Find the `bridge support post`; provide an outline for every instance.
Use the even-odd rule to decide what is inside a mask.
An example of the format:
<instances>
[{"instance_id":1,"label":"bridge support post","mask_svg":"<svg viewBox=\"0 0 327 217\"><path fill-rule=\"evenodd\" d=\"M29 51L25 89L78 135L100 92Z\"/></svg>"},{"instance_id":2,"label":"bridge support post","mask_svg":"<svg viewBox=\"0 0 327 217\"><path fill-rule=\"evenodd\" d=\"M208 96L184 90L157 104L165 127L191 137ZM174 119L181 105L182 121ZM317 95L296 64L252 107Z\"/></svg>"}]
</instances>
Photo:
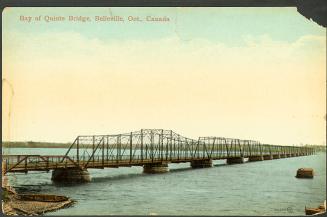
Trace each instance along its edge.
<instances>
[{"instance_id":1,"label":"bridge support post","mask_svg":"<svg viewBox=\"0 0 327 217\"><path fill-rule=\"evenodd\" d=\"M212 167L212 160L210 159L208 160L197 160L191 161L191 167L194 168L207 168Z\"/></svg>"},{"instance_id":2,"label":"bridge support post","mask_svg":"<svg viewBox=\"0 0 327 217\"><path fill-rule=\"evenodd\" d=\"M271 155L264 155L263 158L265 160L272 160L273 158L273 156Z\"/></svg>"},{"instance_id":3,"label":"bridge support post","mask_svg":"<svg viewBox=\"0 0 327 217\"><path fill-rule=\"evenodd\" d=\"M277 159L281 158L280 154L275 154L271 157L273 157L273 159Z\"/></svg>"},{"instance_id":4,"label":"bridge support post","mask_svg":"<svg viewBox=\"0 0 327 217\"><path fill-rule=\"evenodd\" d=\"M143 167L143 173L152 174L161 173L165 173L169 171L168 164L160 163L158 164L145 164Z\"/></svg>"},{"instance_id":5,"label":"bridge support post","mask_svg":"<svg viewBox=\"0 0 327 217\"><path fill-rule=\"evenodd\" d=\"M227 164L240 164L244 163L244 158L242 157L233 157L231 158L227 158Z\"/></svg>"},{"instance_id":6,"label":"bridge support post","mask_svg":"<svg viewBox=\"0 0 327 217\"><path fill-rule=\"evenodd\" d=\"M250 156L248 159L249 162L259 161L263 161L263 156Z\"/></svg>"},{"instance_id":7,"label":"bridge support post","mask_svg":"<svg viewBox=\"0 0 327 217\"><path fill-rule=\"evenodd\" d=\"M91 180L91 178L88 171L86 169L74 168L59 168L52 171L52 176L51 180L55 182L71 183L75 183L90 182Z\"/></svg>"}]
</instances>

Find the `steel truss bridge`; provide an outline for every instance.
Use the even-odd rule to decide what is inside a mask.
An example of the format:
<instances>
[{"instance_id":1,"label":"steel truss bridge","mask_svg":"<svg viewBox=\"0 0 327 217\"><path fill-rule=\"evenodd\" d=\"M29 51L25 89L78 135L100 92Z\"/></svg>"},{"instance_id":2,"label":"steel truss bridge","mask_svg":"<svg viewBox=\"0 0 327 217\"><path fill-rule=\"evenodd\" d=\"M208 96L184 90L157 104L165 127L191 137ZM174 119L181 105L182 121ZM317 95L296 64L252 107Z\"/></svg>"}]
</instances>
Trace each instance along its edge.
<instances>
[{"instance_id":1,"label":"steel truss bridge","mask_svg":"<svg viewBox=\"0 0 327 217\"><path fill-rule=\"evenodd\" d=\"M218 137L200 137L196 140L184 137L170 130L156 129L141 129L143 130L123 134L109 135L78 136L69 148L65 155L56 156L52 155L2 155L4 174L16 172L41 171L76 168L84 170L88 168L113 168L122 167L156 165L174 163L190 162L197 167L194 163L199 162L201 168L201 162L224 159L230 160L242 158L257 159L261 160L310 155L315 153L315 149L310 147L290 146L263 144L257 141Z\"/></svg>"}]
</instances>

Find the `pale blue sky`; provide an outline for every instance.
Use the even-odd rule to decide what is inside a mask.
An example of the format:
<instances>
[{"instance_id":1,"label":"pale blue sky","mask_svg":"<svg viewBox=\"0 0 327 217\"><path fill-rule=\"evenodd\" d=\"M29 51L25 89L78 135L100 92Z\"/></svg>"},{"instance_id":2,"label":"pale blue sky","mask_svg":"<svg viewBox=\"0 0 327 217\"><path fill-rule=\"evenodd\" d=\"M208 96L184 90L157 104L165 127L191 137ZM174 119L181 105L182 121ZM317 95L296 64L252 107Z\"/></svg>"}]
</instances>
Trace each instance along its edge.
<instances>
[{"instance_id":1,"label":"pale blue sky","mask_svg":"<svg viewBox=\"0 0 327 217\"><path fill-rule=\"evenodd\" d=\"M177 35L186 41L192 39L201 38L230 45L242 45L244 37L251 36L255 37L261 35L268 34L272 40L291 42L296 40L304 35L317 35L324 36L326 32L324 28L312 21L308 20L296 11L296 8L109 8L16 8L13 10L7 8L4 12L3 21L3 28L4 32L11 31L16 31L30 33L53 32L76 32L88 38L97 38L104 41L114 39L136 39L143 40L163 38ZM126 17L130 15L144 17L149 15L166 16L171 18L171 22L162 24L140 23L130 23L126 21L123 23L100 23L92 22L87 24L83 23L60 22L52 23L33 23L27 24L18 20L19 15L31 16L33 17L38 15L61 16L78 15L83 16L110 15L110 10L113 15L118 15Z\"/></svg>"}]
</instances>

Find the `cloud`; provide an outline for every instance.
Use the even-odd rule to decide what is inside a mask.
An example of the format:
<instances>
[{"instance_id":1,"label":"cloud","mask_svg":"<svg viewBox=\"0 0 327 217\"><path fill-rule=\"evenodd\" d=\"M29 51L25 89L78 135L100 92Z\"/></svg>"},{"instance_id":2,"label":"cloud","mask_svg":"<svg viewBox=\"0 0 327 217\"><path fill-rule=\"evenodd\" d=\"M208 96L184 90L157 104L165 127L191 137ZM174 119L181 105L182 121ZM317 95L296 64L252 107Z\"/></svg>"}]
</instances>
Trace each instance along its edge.
<instances>
[{"instance_id":1,"label":"cloud","mask_svg":"<svg viewBox=\"0 0 327 217\"><path fill-rule=\"evenodd\" d=\"M103 40L85 37L78 33L73 32L29 34L11 33L4 34L4 49L3 76L12 82L15 87L14 134L18 138L38 137L41 130L45 140L57 139L50 133L58 129L66 142L75 133L87 133L105 131L104 133L131 128L133 130L144 127L172 128L191 137L203 135L216 135L257 139L275 143L283 143L311 141L319 142L325 138L323 120L318 119L325 111L325 56L326 44L325 37L306 35L293 42L275 41L266 34L259 37L245 36L245 46L228 46L222 43L209 41L200 38L185 42L177 36L151 40Z\"/></svg>"}]
</instances>

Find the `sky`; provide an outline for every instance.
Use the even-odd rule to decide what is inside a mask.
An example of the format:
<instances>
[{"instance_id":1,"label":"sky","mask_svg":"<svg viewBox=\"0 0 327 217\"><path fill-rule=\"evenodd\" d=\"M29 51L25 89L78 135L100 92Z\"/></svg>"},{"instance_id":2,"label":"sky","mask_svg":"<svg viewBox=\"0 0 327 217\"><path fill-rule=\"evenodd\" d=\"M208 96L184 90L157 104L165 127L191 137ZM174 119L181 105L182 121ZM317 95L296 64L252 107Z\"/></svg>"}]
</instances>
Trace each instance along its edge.
<instances>
[{"instance_id":1,"label":"sky","mask_svg":"<svg viewBox=\"0 0 327 217\"><path fill-rule=\"evenodd\" d=\"M216 136L257 140L264 143L284 145L315 144L326 145L326 29L307 19L297 12L295 8L5 8L2 15L2 141L31 141L72 142L78 135L109 134L125 133L145 128L170 129L184 136L196 139L200 136ZM122 16L125 22L95 22L94 16ZM92 22L72 22L67 20L69 16L89 16ZM169 18L169 22L146 22L146 16ZM46 22L46 16L66 17L65 21ZM128 16L138 17L143 21L129 22ZM32 17L31 22L21 21L20 16ZM34 19L40 16L41 21Z\"/></svg>"}]
</instances>

